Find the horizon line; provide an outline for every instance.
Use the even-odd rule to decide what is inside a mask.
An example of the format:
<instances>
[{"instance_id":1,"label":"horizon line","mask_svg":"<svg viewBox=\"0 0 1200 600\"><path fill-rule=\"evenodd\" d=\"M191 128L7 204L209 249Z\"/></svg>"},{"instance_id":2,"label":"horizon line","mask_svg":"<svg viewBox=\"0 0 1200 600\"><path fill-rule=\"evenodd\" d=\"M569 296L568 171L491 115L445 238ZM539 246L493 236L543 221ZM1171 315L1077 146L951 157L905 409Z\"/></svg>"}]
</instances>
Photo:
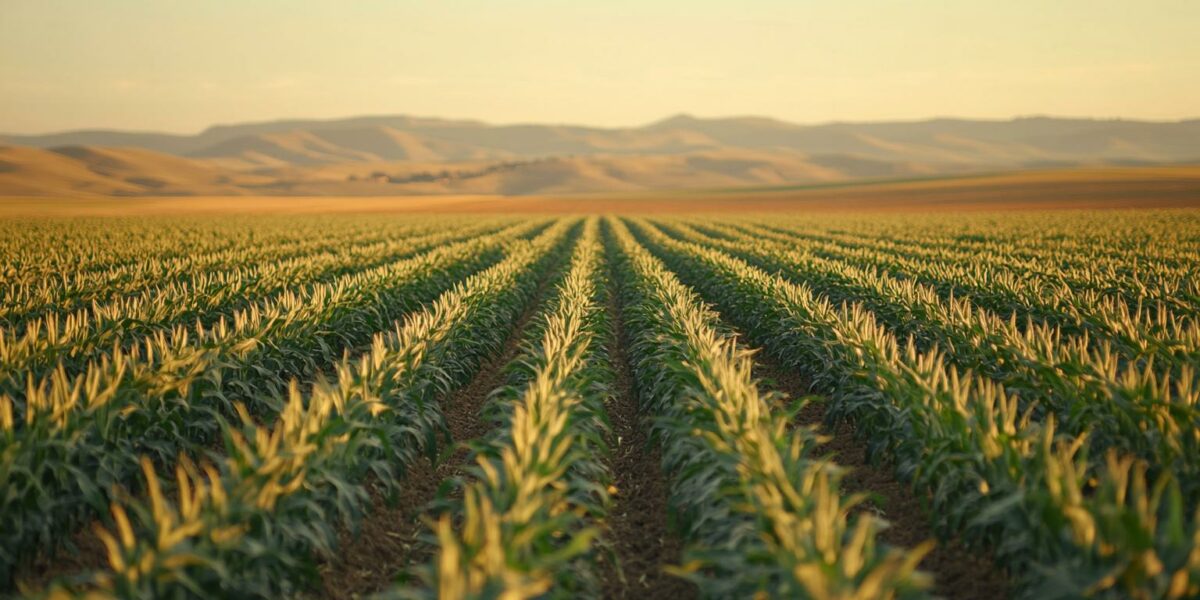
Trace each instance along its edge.
<instances>
[{"instance_id":1,"label":"horizon line","mask_svg":"<svg viewBox=\"0 0 1200 600\"><path fill-rule=\"evenodd\" d=\"M497 127L541 126L550 127L571 127L610 131L640 129L679 119L692 119L697 121L766 120L797 127L817 127L837 125L854 125L916 123L943 121L987 122L1000 123L1039 119L1105 122L1130 122L1154 124L1179 124L1200 120L1200 115L1174 119L1134 118L1118 116L1071 116L1042 113L1019 114L1008 117L971 117L940 115L916 118L874 119L840 119L806 122L797 122L762 114L729 114L718 116L697 116L694 112L680 111L641 124L617 126L591 125L577 122L555 121L489 121L477 118L429 116L406 113L372 113L333 117L287 117L214 123L190 133L176 131L111 127L88 127L61 129L36 133L0 132L0 137L48 137L67 134L96 133L194 137L217 128L275 124L292 122L305 123L327 123L365 119L404 118Z\"/></svg>"}]
</instances>

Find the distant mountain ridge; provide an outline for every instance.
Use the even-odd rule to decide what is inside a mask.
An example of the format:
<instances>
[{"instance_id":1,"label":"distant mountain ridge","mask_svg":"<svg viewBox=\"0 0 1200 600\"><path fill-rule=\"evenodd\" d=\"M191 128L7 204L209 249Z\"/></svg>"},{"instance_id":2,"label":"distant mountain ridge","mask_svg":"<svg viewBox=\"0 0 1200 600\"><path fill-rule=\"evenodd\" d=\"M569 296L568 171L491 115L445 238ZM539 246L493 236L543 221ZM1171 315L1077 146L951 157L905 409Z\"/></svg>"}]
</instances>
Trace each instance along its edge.
<instances>
[{"instance_id":1,"label":"distant mountain ridge","mask_svg":"<svg viewBox=\"0 0 1200 600\"><path fill-rule=\"evenodd\" d=\"M842 154L880 160L1002 167L1107 161L1160 163L1200 161L1200 119L1166 122L1029 117L998 121L956 119L800 125L762 117L700 118L682 114L639 127L619 128L534 124L492 125L479 121L435 119L397 115L325 120L290 120L215 126L195 135L101 131L79 131L40 135L0 135L7 143L46 148L77 145L135 147L192 158L240 160L246 168L292 164L326 164L351 161L521 159L609 154L677 154L728 147L758 150L788 150L805 154Z\"/></svg>"},{"instance_id":2,"label":"distant mountain ridge","mask_svg":"<svg viewBox=\"0 0 1200 600\"><path fill-rule=\"evenodd\" d=\"M1081 165L1138 165L1200 163L1200 119L1167 122L1029 117L1005 120L932 119L928 120L801 125L763 117L699 118L682 114L637 127L611 128L555 124L492 125L484 122L394 115L322 120L302 119L214 126L194 135L112 131L78 131L39 135L0 135L0 193L173 194L211 193L282 194L547 193L771 185L873 178L907 177Z\"/></svg>"}]
</instances>

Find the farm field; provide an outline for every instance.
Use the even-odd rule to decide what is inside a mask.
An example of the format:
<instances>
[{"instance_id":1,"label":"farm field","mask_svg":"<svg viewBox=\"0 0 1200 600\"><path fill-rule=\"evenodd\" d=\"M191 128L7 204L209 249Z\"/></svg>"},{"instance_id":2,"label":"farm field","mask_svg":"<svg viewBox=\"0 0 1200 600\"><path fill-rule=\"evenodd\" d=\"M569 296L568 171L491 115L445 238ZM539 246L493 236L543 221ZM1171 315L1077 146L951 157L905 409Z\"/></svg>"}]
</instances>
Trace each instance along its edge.
<instances>
[{"instance_id":1,"label":"farm field","mask_svg":"<svg viewBox=\"0 0 1200 600\"><path fill-rule=\"evenodd\" d=\"M661 190L550 195L542 194L518 195L475 194L370 197L294 195L290 196L158 196L96 197L65 195L52 197L0 195L0 216L157 216L253 214L412 213L429 215L494 213L551 214L630 213L647 214L710 213L823 212L870 211L875 212L1010 211L1016 209L1135 209L1200 208L1200 167L1193 165L1067 168L888 180L860 180L832 183L750 188Z\"/></svg>"},{"instance_id":2,"label":"farm field","mask_svg":"<svg viewBox=\"0 0 1200 600\"><path fill-rule=\"evenodd\" d=\"M805 213L717 214L568 215L557 209L506 214L170 215L150 218L28 217L0 220L0 594L34 597L561 598L1196 598L1200 591L1200 214L1192 209L995 212L985 201L978 212ZM986 181L887 185L895 189L991 185ZM1163 188L1163 198L1195 198L1184 190Z\"/></svg>"}]
</instances>

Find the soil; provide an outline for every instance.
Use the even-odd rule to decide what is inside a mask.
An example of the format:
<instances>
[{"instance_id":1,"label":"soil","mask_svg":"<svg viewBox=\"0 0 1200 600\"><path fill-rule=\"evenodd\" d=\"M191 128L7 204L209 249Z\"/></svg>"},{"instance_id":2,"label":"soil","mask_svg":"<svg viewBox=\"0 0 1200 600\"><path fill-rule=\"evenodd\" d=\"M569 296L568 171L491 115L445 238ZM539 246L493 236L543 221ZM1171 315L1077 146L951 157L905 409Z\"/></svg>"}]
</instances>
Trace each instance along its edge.
<instances>
[{"instance_id":1,"label":"soil","mask_svg":"<svg viewBox=\"0 0 1200 600\"><path fill-rule=\"evenodd\" d=\"M608 407L608 414L612 427L609 443L611 450L609 465L617 492L606 523L606 535L621 569L606 559L600 566L603 596L607 598L694 598L698 592L692 583L665 573L664 566L680 564L682 543L669 526L667 500L669 488L661 469L661 454L647 437L645 424L638 408L636 389L626 353L627 339L615 288L609 297L609 315L615 332L609 347L610 360L615 373L613 396Z\"/></svg>"},{"instance_id":2,"label":"soil","mask_svg":"<svg viewBox=\"0 0 1200 600\"><path fill-rule=\"evenodd\" d=\"M927 508L909 486L895 479L886 465L873 465L867 461L866 446L860 440L851 424L840 423L830 427L825 422L826 401L815 397L797 414L794 424L798 426L816 426L821 433L832 438L820 448L830 453L838 464L849 469L840 486L845 494L863 493L871 498L857 507L858 512L868 511L886 519L891 525L878 535L880 540L894 547L911 548L927 540L935 540L937 545L920 563L920 569L934 576L935 581L934 594L952 600L1001 600L1010 597L1009 577L996 565L988 552L965 547L958 539L939 540L931 528ZM809 382L793 371L783 368L766 352L758 352L755 356L755 376L762 380L765 387L785 393L790 399L811 396Z\"/></svg>"},{"instance_id":3,"label":"soil","mask_svg":"<svg viewBox=\"0 0 1200 600\"><path fill-rule=\"evenodd\" d=\"M391 503L379 489L372 487L371 496L372 506L360 526L356 536L344 528L338 532L337 560L319 564L320 588L312 597L338 599L355 598L387 587L396 575L406 564L418 543L420 524L417 519L419 508L434 498L441 479L431 463L424 459L411 466L404 479L398 497Z\"/></svg>"},{"instance_id":4,"label":"soil","mask_svg":"<svg viewBox=\"0 0 1200 600\"><path fill-rule=\"evenodd\" d=\"M15 577L16 589L22 591L23 595L34 595L38 591L44 590L54 580L60 578L68 578L101 569L108 565L107 550L94 531L94 527L101 526L101 521L95 521L92 525L78 530L70 536L70 547L64 544L51 554L40 553L30 562L18 567Z\"/></svg>"}]
</instances>

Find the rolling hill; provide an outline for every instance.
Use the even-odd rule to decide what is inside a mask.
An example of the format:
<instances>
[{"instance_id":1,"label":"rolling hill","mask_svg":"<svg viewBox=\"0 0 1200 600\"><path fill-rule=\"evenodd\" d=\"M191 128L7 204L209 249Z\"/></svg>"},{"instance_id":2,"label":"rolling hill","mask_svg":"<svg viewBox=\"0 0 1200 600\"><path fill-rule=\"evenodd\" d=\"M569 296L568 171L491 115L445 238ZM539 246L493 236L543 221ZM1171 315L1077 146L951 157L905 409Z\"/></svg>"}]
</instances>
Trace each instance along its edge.
<instances>
[{"instance_id":1,"label":"rolling hill","mask_svg":"<svg viewBox=\"0 0 1200 600\"><path fill-rule=\"evenodd\" d=\"M0 195L237 195L250 193L253 186L268 183L270 179L262 176L226 170L202 162L138 148L79 146L64 146L52 150L14 146L0 146Z\"/></svg>"},{"instance_id":2,"label":"rolling hill","mask_svg":"<svg viewBox=\"0 0 1200 600\"><path fill-rule=\"evenodd\" d=\"M726 187L903 177L1085 165L1135 165L1200 163L1200 120L1161 122L1034 117L1000 121L941 119L908 122L797 124L759 117L705 119L680 115L639 127L613 128L537 124L493 125L475 121L389 116L326 120L294 120L215 126L195 135L98 131L67 132L45 135L0 135L0 194L213 194L218 193L382 195L428 193L489 193L518 194Z\"/></svg>"},{"instance_id":3,"label":"rolling hill","mask_svg":"<svg viewBox=\"0 0 1200 600\"><path fill-rule=\"evenodd\" d=\"M537 194L786 185L798 182L831 182L862 178L928 175L937 172L924 166L834 155L806 156L786 151L774 152L725 148L684 154L571 156L499 161L348 161L321 163L326 150L304 138L291 138L291 162L247 151L242 161L257 160L260 164L253 172L239 169L244 163L224 157L207 160L184 158L137 148L70 146L50 150L17 146L0 147L0 195L348 195L371 196L429 194Z\"/></svg>"}]
</instances>

